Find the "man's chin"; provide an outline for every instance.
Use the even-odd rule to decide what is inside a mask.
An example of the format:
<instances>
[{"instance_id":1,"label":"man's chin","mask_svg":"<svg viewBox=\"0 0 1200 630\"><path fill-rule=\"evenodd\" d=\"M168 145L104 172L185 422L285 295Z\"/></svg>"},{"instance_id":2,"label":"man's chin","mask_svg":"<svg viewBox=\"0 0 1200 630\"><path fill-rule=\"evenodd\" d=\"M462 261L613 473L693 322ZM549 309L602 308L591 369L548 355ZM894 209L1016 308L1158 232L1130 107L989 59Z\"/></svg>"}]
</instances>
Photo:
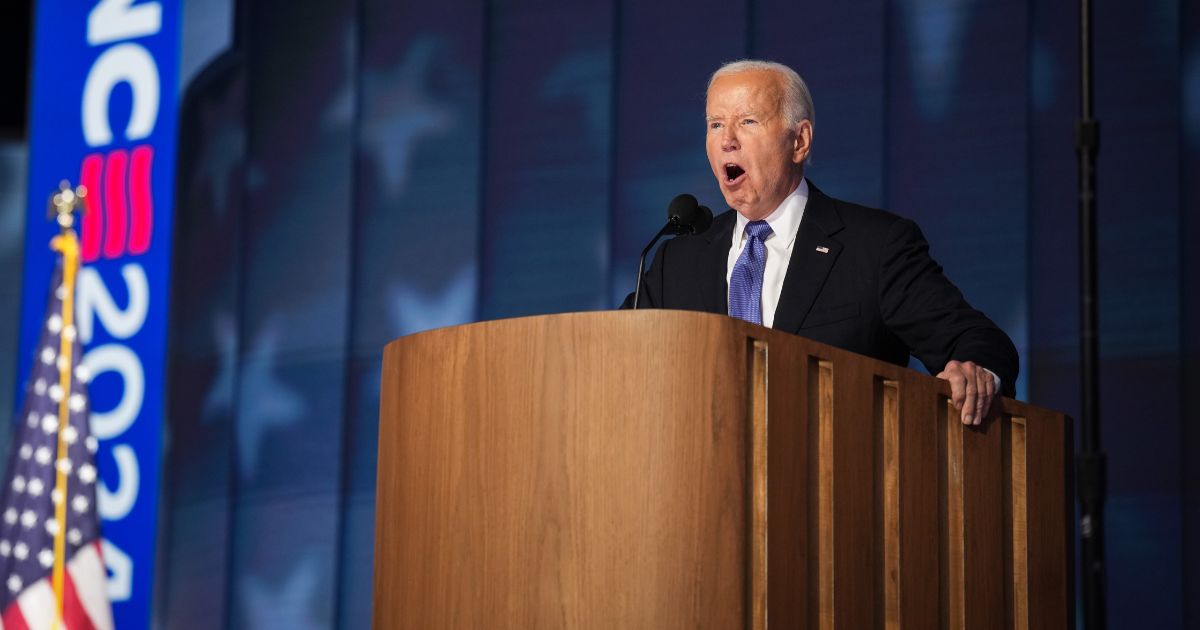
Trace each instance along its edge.
<instances>
[{"instance_id":1,"label":"man's chin","mask_svg":"<svg viewBox=\"0 0 1200 630\"><path fill-rule=\"evenodd\" d=\"M747 207L749 204L747 199L742 195L730 192L722 186L721 189L722 194L728 207L736 210L742 208Z\"/></svg>"}]
</instances>

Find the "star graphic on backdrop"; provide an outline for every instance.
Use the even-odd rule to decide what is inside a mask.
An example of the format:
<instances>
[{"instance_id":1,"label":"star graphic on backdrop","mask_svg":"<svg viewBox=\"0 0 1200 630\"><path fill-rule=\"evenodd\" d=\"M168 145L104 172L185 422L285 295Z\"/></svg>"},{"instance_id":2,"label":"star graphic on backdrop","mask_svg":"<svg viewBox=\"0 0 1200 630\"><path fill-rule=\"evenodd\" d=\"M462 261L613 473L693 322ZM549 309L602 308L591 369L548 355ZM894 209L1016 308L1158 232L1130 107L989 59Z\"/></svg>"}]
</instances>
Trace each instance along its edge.
<instances>
[{"instance_id":1,"label":"star graphic on backdrop","mask_svg":"<svg viewBox=\"0 0 1200 630\"><path fill-rule=\"evenodd\" d=\"M593 49L572 54L558 63L542 83L541 96L549 101L578 100L588 132L588 139L599 151L606 147L610 137L609 130L611 99L611 54L603 49Z\"/></svg>"},{"instance_id":2,"label":"star graphic on backdrop","mask_svg":"<svg viewBox=\"0 0 1200 630\"><path fill-rule=\"evenodd\" d=\"M444 284L438 293L425 292L408 283L393 284L389 291L389 309L397 337L429 329L473 321L475 317L477 282L476 268L473 264L465 267Z\"/></svg>"},{"instance_id":3,"label":"star graphic on backdrop","mask_svg":"<svg viewBox=\"0 0 1200 630\"><path fill-rule=\"evenodd\" d=\"M328 622L315 618L313 608L318 605L320 577L319 560L311 553L304 556L280 584L271 584L261 577L254 575L247 576L241 593L245 624L249 628L303 630L325 628Z\"/></svg>"},{"instance_id":4,"label":"star graphic on backdrop","mask_svg":"<svg viewBox=\"0 0 1200 630\"><path fill-rule=\"evenodd\" d=\"M210 422L221 417L222 413L231 411L233 407L237 378L238 356L238 346L236 322L228 312L220 312L213 319L214 338L219 357L219 363L216 376L202 404L201 416L204 421Z\"/></svg>"},{"instance_id":5,"label":"star graphic on backdrop","mask_svg":"<svg viewBox=\"0 0 1200 630\"><path fill-rule=\"evenodd\" d=\"M939 120L947 114L959 77L959 71L964 51L964 40L968 19L974 10L975 0L915 0L903 4L906 21L911 41L910 51L917 103L923 114L930 120Z\"/></svg>"},{"instance_id":6,"label":"star graphic on backdrop","mask_svg":"<svg viewBox=\"0 0 1200 630\"><path fill-rule=\"evenodd\" d=\"M332 96L323 118L327 127L333 130L338 130L349 126L354 120L356 100L356 88L355 81L358 70L357 36L353 26L348 24L343 37L341 55L343 80Z\"/></svg>"},{"instance_id":7,"label":"star graphic on backdrop","mask_svg":"<svg viewBox=\"0 0 1200 630\"><path fill-rule=\"evenodd\" d=\"M360 133L360 144L373 158L384 186L389 195L394 196L402 191L409 175L411 158L417 141L424 137L443 132L451 128L454 118L449 104L437 101L428 86L428 76L434 68L435 55L438 45L432 37L419 37L409 47L402 60L392 68L379 71L368 69L362 71L363 97Z\"/></svg>"},{"instance_id":8,"label":"star graphic on backdrop","mask_svg":"<svg viewBox=\"0 0 1200 630\"><path fill-rule=\"evenodd\" d=\"M236 425L239 458L243 477L250 477L257 467L259 454L266 434L272 429L297 423L301 418L304 408L303 400L292 388L278 378L275 373L281 329L277 318L271 318L263 327L253 344L251 352L243 360L239 381L239 404Z\"/></svg>"},{"instance_id":9,"label":"star graphic on backdrop","mask_svg":"<svg viewBox=\"0 0 1200 630\"><path fill-rule=\"evenodd\" d=\"M236 83L226 88L219 98L209 100L201 106L201 126L205 131L191 184L191 194L197 198L203 198L202 191L207 186L211 192L210 201L212 208L218 217L224 217L231 202L230 195L237 169L246 156L246 132L243 122L245 93L240 77Z\"/></svg>"}]
</instances>

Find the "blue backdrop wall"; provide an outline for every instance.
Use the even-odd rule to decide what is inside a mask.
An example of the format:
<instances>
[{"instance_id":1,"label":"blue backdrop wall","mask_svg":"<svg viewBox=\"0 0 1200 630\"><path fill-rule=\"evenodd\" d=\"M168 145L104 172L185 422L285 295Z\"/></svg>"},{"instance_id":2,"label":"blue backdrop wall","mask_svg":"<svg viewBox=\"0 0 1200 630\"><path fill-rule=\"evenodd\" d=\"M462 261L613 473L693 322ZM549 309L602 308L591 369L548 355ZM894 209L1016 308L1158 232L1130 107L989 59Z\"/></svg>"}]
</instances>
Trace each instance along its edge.
<instances>
[{"instance_id":1,"label":"blue backdrop wall","mask_svg":"<svg viewBox=\"0 0 1200 630\"><path fill-rule=\"evenodd\" d=\"M1077 106L1075 5L1027 0L700 1L606 2L587 0L405 3L382 0L187 0L184 13L184 59L171 334L164 523L156 618L169 627L325 628L367 626L370 613L375 458L381 348L392 338L433 327L528 314L612 308L632 288L637 252L660 225L667 200L685 190L723 210L703 154L703 106L706 77L721 62L754 55L791 64L808 80L817 105L813 181L833 195L918 219L951 278L1014 338L1023 357L1019 397L1075 414L1078 408L1076 189L1072 131ZM1105 129L1100 169L1102 377L1105 439L1110 453L1110 594L1112 627L1182 628L1200 625L1200 415L1186 402L1200 387L1198 333L1200 260L1191 244L1200 238L1200 10L1189 0L1099 1L1096 20L1098 113Z\"/></svg>"}]
</instances>

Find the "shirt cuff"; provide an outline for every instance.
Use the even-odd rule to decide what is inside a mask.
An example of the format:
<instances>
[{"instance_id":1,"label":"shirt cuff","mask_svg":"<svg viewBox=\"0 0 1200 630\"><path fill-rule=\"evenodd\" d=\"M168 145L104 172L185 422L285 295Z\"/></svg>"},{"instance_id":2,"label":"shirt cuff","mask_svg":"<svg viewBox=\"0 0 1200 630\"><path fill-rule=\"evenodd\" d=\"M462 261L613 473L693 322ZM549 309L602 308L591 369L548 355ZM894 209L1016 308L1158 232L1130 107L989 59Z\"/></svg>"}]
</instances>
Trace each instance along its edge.
<instances>
[{"instance_id":1,"label":"shirt cuff","mask_svg":"<svg viewBox=\"0 0 1200 630\"><path fill-rule=\"evenodd\" d=\"M996 392L999 393L1001 389L1001 382L1000 377L990 370L984 367L983 369L989 373L993 378Z\"/></svg>"}]
</instances>

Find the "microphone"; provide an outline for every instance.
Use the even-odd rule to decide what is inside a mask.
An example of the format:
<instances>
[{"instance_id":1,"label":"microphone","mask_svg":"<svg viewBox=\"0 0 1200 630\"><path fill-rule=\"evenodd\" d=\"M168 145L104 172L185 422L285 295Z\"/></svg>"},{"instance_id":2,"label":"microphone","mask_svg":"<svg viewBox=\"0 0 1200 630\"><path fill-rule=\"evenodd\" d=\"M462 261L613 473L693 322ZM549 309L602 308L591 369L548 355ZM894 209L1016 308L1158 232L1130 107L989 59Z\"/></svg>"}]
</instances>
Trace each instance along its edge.
<instances>
[{"instance_id":1,"label":"microphone","mask_svg":"<svg viewBox=\"0 0 1200 630\"><path fill-rule=\"evenodd\" d=\"M646 256L656 243L665 235L701 234L711 226L713 219L712 211L704 206L700 206L693 195L684 193L677 196L669 203L667 211L668 220L664 226L643 250L640 257L633 303L633 309L637 309L639 304L645 265Z\"/></svg>"}]
</instances>

